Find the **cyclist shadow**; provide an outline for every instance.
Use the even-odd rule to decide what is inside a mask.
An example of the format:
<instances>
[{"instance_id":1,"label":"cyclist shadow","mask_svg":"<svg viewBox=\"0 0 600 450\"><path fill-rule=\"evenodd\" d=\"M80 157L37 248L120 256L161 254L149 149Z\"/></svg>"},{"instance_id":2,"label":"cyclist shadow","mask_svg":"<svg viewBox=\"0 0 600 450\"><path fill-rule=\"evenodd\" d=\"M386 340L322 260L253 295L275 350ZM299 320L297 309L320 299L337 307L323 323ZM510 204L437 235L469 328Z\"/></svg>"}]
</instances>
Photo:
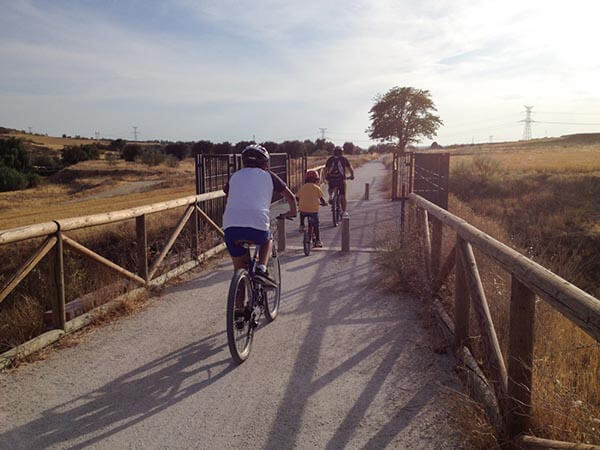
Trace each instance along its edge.
<instances>
[{"instance_id":1,"label":"cyclist shadow","mask_svg":"<svg viewBox=\"0 0 600 450\"><path fill-rule=\"evenodd\" d=\"M29 446L33 448L44 448L59 444L65 445L66 441L91 436L69 448L84 448L147 419L206 388L233 370L234 366L229 358L203 364L204 361L222 352L226 344L219 344L224 340L216 338L225 332L220 332L159 358L121 376L94 391L42 412L41 418L0 434L0 442L15 447L22 445L21 436L35 437Z\"/></svg>"}]
</instances>

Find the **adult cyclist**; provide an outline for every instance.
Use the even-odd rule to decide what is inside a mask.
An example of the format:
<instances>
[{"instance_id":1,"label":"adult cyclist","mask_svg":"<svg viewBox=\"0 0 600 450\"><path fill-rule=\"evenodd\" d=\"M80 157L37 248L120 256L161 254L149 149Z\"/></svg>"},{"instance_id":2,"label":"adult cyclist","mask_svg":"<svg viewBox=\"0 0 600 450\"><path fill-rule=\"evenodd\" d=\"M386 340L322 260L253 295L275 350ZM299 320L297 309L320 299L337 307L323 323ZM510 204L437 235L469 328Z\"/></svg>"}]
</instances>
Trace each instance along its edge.
<instances>
[{"instance_id":1,"label":"adult cyclist","mask_svg":"<svg viewBox=\"0 0 600 450\"><path fill-rule=\"evenodd\" d=\"M339 192L343 213L345 213L347 209L346 192L346 170L350 171L350 179L354 180L354 171L349 160L342 155L343 152L341 147L336 146L333 155L327 161L325 165L323 178L327 180L328 184L329 202L331 205L333 201L333 193L335 189L339 189Z\"/></svg>"},{"instance_id":2,"label":"adult cyclist","mask_svg":"<svg viewBox=\"0 0 600 450\"><path fill-rule=\"evenodd\" d=\"M239 241L250 241L260 246L259 251L259 258L256 270L256 275L265 285L276 286L275 282L267 271L267 265L272 249L272 242L270 238L270 218L269 214L273 192L281 193L289 205L289 211L284 216L295 217L297 213L295 197L282 179L268 169L270 158L268 151L260 145L249 145L241 153L244 167L233 174L224 187L224 191L227 195L227 201L223 217L224 239L235 270L248 267L248 253Z\"/></svg>"}]
</instances>

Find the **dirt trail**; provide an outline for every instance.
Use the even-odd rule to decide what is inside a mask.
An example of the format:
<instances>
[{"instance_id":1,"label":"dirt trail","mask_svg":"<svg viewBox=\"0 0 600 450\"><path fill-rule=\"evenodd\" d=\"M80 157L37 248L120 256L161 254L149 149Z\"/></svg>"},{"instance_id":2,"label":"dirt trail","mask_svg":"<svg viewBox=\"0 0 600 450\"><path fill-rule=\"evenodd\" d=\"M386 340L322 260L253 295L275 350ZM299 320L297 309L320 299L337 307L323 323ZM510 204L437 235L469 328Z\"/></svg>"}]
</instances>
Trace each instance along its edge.
<instances>
[{"instance_id":1,"label":"dirt trail","mask_svg":"<svg viewBox=\"0 0 600 450\"><path fill-rule=\"evenodd\" d=\"M372 201L360 201L365 181L377 184L386 172L380 162L370 162L357 171L357 180L350 182L352 250L348 255L333 250L315 251L306 258L299 249L302 240L296 230L288 230L289 244L297 246L282 257L284 286L281 313L275 322L258 329L250 359L238 368L231 363L225 335L225 298L231 273L228 260L223 258L215 270L190 275L188 281L168 289L143 312L92 332L81 345L54 353L46 360L0 376L0 448L242 448L456 448L456 433L447 426L445 386L458 388L450 357L433 352L430 337L422 325L420 301L405 295L379 291L371 252L362 249L374 247L380 223L397 221L397 206L381 198L377 186L371 186ZM327 247L340 248L340 230L332 228L327 208L321 214L323 241Z\"/></svg>"}]
</instances>

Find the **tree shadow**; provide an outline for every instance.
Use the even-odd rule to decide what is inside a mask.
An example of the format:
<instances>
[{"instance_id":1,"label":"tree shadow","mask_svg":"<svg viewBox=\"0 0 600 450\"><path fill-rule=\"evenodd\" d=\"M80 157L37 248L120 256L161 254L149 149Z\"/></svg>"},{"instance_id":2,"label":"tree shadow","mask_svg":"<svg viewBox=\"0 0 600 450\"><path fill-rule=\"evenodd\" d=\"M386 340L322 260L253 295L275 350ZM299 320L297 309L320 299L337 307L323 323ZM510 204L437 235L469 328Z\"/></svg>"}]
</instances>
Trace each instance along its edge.
<instances>
[{"instance_id":1,"label":"tree shadow","mask_svg":"<svg viewBox=\"0 0 600 450\"><path fill-rule=\"evenodd\" d=\"M0 443L8 446L2 448L22 448L24 439L28 440L27 448L46 448L82 437L87 439L68 448L74 449L85 448L148 418L195 394L223 377L235 368L229 357L208 364L204 361L223 351L222 339L217 339L224 331L210 336L157 359L113 380L96 390L65 403L44 411L40 418L6 432L0 435Z\"/></svg>"}]
</instances>

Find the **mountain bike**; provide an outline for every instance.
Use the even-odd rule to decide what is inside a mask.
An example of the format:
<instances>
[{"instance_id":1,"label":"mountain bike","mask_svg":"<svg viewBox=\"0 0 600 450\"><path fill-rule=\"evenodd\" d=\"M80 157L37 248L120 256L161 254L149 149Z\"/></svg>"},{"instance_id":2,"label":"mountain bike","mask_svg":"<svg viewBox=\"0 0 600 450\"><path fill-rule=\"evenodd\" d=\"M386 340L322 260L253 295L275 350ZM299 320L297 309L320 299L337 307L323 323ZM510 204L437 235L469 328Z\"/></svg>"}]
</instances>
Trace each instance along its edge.
<instances>
[{"instance_id":1,"label":"mountain bike","mask_svg":"<svg viewBox=\"0 0 600 450\"><path fill-rule=\"evenodd\" d=\"M306 216L308 223L304 233L303 241L304 253L307 256L309 256L313 245L317 242L315 230L316 226L314 217L310 216Z\"/></svg>"},{"instance_id":2,"label":"mountain bike","mask_svg":"<svg viewBox=\"0 0 600 450\"><path fill-rule=\"evenodd\" d=\"M255 330L258 326L263 313L269 323L276 319L279 310L281 291L281 272L279 259L275 244L268 264L268 271L270 275L276 282L276 287L266 286L255 276L258 259L259 246L255 244L253 255L249 260L248 268L236 270L230 283L226 313L228 345L233 359L237 364L241 364L249 357ZM239 241L238 243L246 248L250 256L250 248L253 243L248 241ZM271 239L276 241L277 227L276 222L272 227L272 234ZM238 308L239 304L243 304L243 308Z\"/></svg>"},{"instance_id":3,"label":"mountain bike","mask_svg":"<svg viewBox=\"0 0 600 450\"><path fill-rule=\"evenodd\" d=\"M340 223L342 216L341 197L339 192L339 188L335 188L334 193L332 200L331 207L333 222L333 226L336 227Z\"/></svg>"}]
</instances>

